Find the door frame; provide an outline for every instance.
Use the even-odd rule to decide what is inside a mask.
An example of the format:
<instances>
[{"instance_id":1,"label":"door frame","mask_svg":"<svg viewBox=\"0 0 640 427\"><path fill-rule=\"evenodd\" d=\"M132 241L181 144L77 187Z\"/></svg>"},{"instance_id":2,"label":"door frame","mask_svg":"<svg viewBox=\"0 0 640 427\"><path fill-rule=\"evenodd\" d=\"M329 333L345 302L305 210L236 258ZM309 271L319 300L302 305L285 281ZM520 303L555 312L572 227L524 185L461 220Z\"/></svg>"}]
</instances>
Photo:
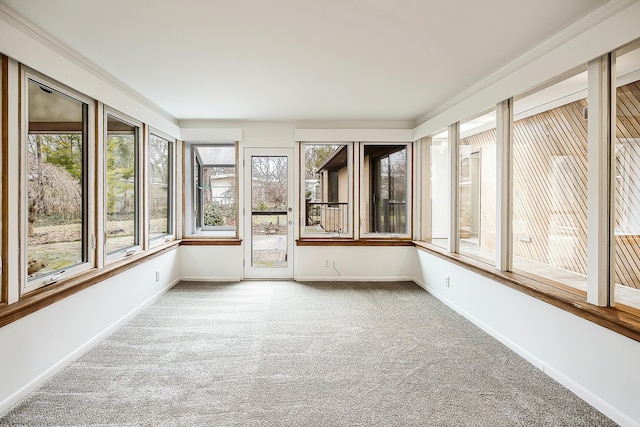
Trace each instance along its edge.
<instances>
[{"instance_id":1,"label":"door frame","mask_svg":"<svg viewBox=\"0 0 640 427\"><path fill-rule=\"evenodd\" d=\"M244 238L243 245L243 278L248 279L292 279L294 275L294 259L293 255L294 249L295 216L297 211L295 207L294 162L294 148L269 148L245 148L243 155L244 192L242 225ZM252 267L252 258L253 237L252 232L252 169L251 159L255 156L282 156L287 157L287 220L287 237L286 241L287 261L287 267Z\"/></svg>"}]
</instances>

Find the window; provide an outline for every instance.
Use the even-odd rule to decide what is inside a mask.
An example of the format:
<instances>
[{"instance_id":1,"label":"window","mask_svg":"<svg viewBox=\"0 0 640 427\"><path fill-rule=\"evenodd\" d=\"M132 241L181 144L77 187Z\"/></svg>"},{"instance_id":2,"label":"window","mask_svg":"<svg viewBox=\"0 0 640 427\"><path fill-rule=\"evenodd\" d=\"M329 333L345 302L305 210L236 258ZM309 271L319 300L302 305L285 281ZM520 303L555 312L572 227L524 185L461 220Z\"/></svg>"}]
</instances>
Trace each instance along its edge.
<instances>
[{"instance_id":1,"label":"window","mask_svg":"<svg viewBox=\"0 0 640 427\"><path fill-rule=\"evenodd\" d=\"M471 120L460 122L459 167L459 252L477 259L495 264L496 234L496 111L494 110Z\"/></svg>"},{"instance_id":2,"label":"window","mask_svg":"<svg viewBox=\"0 0 640 427\"><path fill-rule=\"evenodd\" d=\"M428 182L425 183L425 191L428 193L425 198L426 202L425 207L427 214L425 221L424 237L426 241L443 248L448 249L449 245L449 202L450 198L449 183L449 143L448 139L449 133L447 129L432 136L427 146L428 166Z\"/></svg>"},{"instance_id":3,"label":"window","mask_svg":"<svg viewBox=\"0 0 640 427\"><path fill-rule=\"evenodd\" d=\"M362 144L361 174L363 186L361 190L363 235L374 237L388 236L395 237L410 237L410 207L407 199L411 193L410 181L411 177L410 167L411 163L409 144Z\"/></svg>"},{"instance_id":4,"label":"window","mask_svg":"<svg viewBox=\"0 0 640 427\"><path fill-rule=\"evenodd\" d=\"M629 306L636 309L640 308L640 240L640 47L636 44L617 51L616 66L616 136L612 152L615 168L614 217L615 273L614 280L615 286L613 294L616 305L620 307Z\"/></svg>"},{"instance_id":5,"label":"window","mask_svg":"<svg viewBox=\"0 0 640 427\"><path fill-rule=\"evenodd\" d=\"M173 233L172 196L172 191L173 183L172 179L173 173L172 168L173 144L169 139L150 132L148 150L149 178L148 184L149 198L149 240L152 241L164 238L168 238Z\"/></svg>"},{"instance_id":6,"label":"window","mask_svg":"<svg viewBox=\"0 0 640 427\"><path fill-rule=\"evenodd\" d=\"M237 169L236 165L237 153L235 144L219 145L192 145L193 153L194 210L196 234L218 236L237 237Z\"/></svg>"},{"instance_id":7,"label":"window","mask_svg":"<svg viewBox=\"0 0 640 427\"><path fill-rule=\"evenodd\" d=\"M587 76L586 71L514 101L513 143L512 147L513 163L513 212L512 217L513 243L513 270L531 275L586 292L587 246L587 139L586 100Z\"/></svg>"},{"instance_id":8,"label":"window","mask_svg":"<svg viewBox=\"0 0 640 427\"><path fill-rule=\"evenodd\" d=\"M304 143L302 151L304 158L302 164L304 180L303 217L302 235L309 237L329 236L334 237L351 237L351 207L352 189L351 178L352 174L351 159L352 144Z\"/></svg>"},{"instance_id":9,"label":"window","mask_svg":"<svg viewBox=\"0 0 640 427\"><path fill-rule=\"evenodd\" d=\"M6 57L0 54L0 143L2 148L0 150L0 165L3 165L3 161L6 160L7 153L6 151L7 141L5 138L6 129L4 127L6 122L4 114L5 114L6 93L4 76L5 72L5 68L7 64ZM2 218L2 208L0 208L0 267L3 271L7 270L5 258L3 256L5 242L3 238L4 232L4 218ZM7 281L0 278L0 303L6 302L8 298L7 294L7 290L4 285ZM6 183L6 179L4 174L0 173L0 183L2 190L1 195L6 194L4 190ZM0 206L4 205L5 201L0 196ZM3 171L3 166L0 166L0 171Z\"/></svg>"},{"instance_id":10,"label":"window","mask_svg":"<svg viewBox=\"0 0 640 427\"><path fill-rule=\"evenodd\" d=\"M26 220L26 256L24 260L28 278L25 291L31 290L43 285L50 284L75 271L90 260L89 241L89 176L88 129L90 101L49 82L28 77L26 92L26 129L27 133L23 150L25 157L25 203L23 216Z\"/></svg>"},{"instance_id":11,"label":"window","mask_svg":"<svg viewBox=\"0 0 640 427\"><path fill-rule=\"evenodd\" d=\"M105 222L105 249L107 256L122 255L130 254L139 244L140 193L139 188L139 138L140 126L112 112L107 114L106 127L106 148L105 159L106 163L105 202L106 215Z\"/></svg>"}]
</instances>

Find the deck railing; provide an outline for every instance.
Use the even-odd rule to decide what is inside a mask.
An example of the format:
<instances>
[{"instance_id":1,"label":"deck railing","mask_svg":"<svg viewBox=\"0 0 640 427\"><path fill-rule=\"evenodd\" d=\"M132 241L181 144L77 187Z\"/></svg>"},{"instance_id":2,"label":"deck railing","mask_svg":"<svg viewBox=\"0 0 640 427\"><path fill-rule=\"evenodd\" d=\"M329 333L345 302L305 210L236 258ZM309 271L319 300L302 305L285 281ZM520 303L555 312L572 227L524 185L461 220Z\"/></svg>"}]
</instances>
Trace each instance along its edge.
<instances>
[{"instance_id":1,"label":"deck railing","mask_svg":"<svg viewBox=\"0 0 640 427\"><path fill-rule=\"evenodd\" d=\"M306 199L306 227L317 227L318 232L337 233L343 233L348 231L348 203L336 202L312 202Z\"/></svg>"}]
</instances>

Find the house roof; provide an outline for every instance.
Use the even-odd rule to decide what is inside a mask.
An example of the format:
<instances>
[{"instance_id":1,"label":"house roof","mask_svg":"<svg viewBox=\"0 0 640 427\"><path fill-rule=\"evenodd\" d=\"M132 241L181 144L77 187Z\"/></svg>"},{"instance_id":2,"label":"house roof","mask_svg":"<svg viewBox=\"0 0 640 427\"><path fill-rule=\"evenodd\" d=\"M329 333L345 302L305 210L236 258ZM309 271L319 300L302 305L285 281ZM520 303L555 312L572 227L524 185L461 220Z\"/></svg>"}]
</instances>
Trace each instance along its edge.
<instances>
[{"instance_id":1,"label":"house roof","mask_svg":"<svg viewBox=\"0 0 640 427\"><path fill-rule=\"evenodd\" d=\"M316 173L320 173L324 170L330 171L331 170L338 170L346 166L347 162L347 145L342 145L333 152L319 167Z\"/></svg>"}]
</instances>

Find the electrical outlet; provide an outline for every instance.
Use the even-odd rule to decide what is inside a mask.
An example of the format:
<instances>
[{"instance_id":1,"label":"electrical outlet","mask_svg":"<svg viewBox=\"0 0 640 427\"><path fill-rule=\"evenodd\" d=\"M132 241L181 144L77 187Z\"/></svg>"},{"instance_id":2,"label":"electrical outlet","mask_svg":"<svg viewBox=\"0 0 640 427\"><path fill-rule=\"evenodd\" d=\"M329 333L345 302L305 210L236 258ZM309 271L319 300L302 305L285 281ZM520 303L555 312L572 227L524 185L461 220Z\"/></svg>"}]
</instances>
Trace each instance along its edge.
<instances>
[{"instance_id":1,"label":"electrical outlet","mask_svg":"<svg viewBox=\"0 0 640 427\"><path fill-rule=\"evenodd\" d=\"M155 275L156 282L160 280L160 273L161 272L157 271L156 270Z\"/></svg>"},{"instance_id":2,"label":"electrical outlet","mask_svg":"<svg viewBox=\"0 0 640 427\"><path fill-rule=\"evenodd\" d=\"M327 268L331 267L330 266L330 262L327 258L325 261L324 267Z\"/></svg>"},{"instance_id":3,"label":"electrical outlet","mask_svg":"<svg viewBox=\"0 0 640 427\"><path fill-rule=\"evenodd\" d=\"M450 278L448 275L445 279L445 285L447 288L450 287Z\"/></svg>"}]
</instances>

